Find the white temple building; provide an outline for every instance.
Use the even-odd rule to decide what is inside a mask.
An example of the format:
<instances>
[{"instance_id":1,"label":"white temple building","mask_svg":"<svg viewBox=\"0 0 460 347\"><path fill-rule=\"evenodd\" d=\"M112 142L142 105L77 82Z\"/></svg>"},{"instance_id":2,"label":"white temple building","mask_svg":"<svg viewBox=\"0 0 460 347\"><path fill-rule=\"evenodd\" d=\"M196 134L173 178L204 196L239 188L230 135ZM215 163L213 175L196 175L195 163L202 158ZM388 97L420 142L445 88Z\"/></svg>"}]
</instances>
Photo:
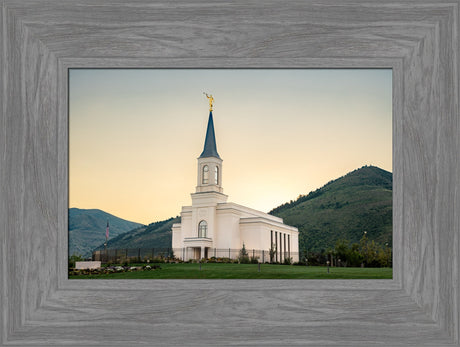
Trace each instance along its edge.
<instances>
[{"instance_id":1,"label":"white temple building","mask_svg":"<svg viewBox=\"0 0 460 347\"><path fill-rule=\"evenodd\" d=\"M298 261L298 229L284 224L282 219L256 210L227 201L228 196L223 193L222 183L223 179L222 160L217 151L212 112L212 96L207 96L210 100L210 110L204 148L198 159L197 184L195 192L191 194L192 202L191 206L183 206L181 212L181 223L172 225L172 244L176 257L184 260L210 258L214 256L236 258L244 243L250 257L255 249L260 261L276 261L283 262L285 258L290 258L294 261ZM272 248L272 259L268 254Z\"/></svg>"}]
</instances>

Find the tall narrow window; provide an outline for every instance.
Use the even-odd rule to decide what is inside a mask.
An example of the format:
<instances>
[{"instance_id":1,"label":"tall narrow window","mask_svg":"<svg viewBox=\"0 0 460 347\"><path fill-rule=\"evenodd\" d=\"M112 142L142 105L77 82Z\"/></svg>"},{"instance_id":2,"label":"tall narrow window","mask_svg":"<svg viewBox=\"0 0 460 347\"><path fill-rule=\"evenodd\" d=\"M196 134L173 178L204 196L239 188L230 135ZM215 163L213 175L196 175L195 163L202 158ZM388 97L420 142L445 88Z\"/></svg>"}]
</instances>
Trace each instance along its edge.
<instances>
[{"instance_id":1,"label":"tall narrow window","mask_svg":"<svg viewBox=\"0 0 460 347\"><path fill-rule=\"evenodd\" d=\"M215 166L215 184L218 185L219 183L219 170L218 166Z\"/></svg>"},{"instance_id":2,"label":"tall narrow window","mask_svg":"<svg viewBox=\"0 0 460 347\"><path fill-rule=\"evenodd\" d=\"M209 169L208 165L206 165L203 167L202 180L202 184L208 184L209 180Z\"/></svg>"},{"instance_id":3,"label":"tall narrow window","mask_svg":"<svg viewBox=\"0 0 460 347\"><path fill-rule=\"evenodd\" d=\"M199 223L198 228L198 236L199 238L203 238L207 237L207 222L203 220Z\"/></svg>"}]
</instances>

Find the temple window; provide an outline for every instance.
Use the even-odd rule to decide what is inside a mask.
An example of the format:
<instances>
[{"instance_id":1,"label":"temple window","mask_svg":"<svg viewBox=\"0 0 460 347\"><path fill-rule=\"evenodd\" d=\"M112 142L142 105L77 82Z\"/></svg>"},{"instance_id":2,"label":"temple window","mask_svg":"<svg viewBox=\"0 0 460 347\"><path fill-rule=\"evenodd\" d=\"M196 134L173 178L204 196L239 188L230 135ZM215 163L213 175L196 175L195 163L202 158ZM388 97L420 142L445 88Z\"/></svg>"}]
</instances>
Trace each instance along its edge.
<instances>
[{"instance_id":1,"label":"temple window","mask_svg":"<svg viewBox=\"0 0 460 347\"><path fill-rule=\"evenodd\" d=\"M207 222L203 220L199 223L198 228L198 236L199 238L203 238L207 237Z\"/></svg>"},{"instance_id":2,"label":"temple window","mask_svg":"<svg viewBox=\"0 0 460 347\"><path fill-rule=\"evenodd\" d=\"M208 165L206 165L203 167L202 180L202 184L208 184L209 180L209 169Z\"/></svg>"}]
</instances>

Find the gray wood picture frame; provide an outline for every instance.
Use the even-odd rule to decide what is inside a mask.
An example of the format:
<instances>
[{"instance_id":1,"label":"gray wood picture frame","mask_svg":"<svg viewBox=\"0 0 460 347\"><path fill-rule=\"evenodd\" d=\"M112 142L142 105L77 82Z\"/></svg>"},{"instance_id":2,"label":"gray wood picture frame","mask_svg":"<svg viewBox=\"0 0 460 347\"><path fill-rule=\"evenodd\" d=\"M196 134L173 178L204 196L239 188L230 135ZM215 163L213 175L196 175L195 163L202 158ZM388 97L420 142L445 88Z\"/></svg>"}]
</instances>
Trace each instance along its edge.
<instances>
[{"instance_id":1,"label":"gray wood picture frame","mask_svg":"<svg viewBox=\"0 0 460 347\"><path fill-rule=\"evenodd\" d=\"M322 1L184 1L46 0L1 0L1 70L0 165L1 285L0 345L38 346L228 345L417 346L459 346L460 187L459 182L459 1L397 1L393 2L328 0ZM394 280L143 280L67 280L68 136L67 101L67 69L72 67L237 68L393 68Z\"/></svg>"}]
</instances>

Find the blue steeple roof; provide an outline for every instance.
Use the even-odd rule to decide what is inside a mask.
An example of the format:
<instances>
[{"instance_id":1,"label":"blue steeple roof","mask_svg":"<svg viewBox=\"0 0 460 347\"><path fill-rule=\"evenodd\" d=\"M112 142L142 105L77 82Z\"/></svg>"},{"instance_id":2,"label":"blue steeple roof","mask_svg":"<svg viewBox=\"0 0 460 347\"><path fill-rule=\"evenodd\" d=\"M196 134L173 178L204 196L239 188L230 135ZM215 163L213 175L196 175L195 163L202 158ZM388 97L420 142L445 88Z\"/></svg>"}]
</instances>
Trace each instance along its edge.
<instances>
[{"instance_id":1,"label":"blue steeple roof","mask_svg":"<svg viewBox=\"0 0 460 347\"><path fill-rule=\"evenodd\" d=\"M212 111L210 111L205 141L203 152L201 154L199 158L211 157L215 157L219 159L221 159L218 153L217 152L215 135L213 121Z\"/></svg>"}]
</instances>

